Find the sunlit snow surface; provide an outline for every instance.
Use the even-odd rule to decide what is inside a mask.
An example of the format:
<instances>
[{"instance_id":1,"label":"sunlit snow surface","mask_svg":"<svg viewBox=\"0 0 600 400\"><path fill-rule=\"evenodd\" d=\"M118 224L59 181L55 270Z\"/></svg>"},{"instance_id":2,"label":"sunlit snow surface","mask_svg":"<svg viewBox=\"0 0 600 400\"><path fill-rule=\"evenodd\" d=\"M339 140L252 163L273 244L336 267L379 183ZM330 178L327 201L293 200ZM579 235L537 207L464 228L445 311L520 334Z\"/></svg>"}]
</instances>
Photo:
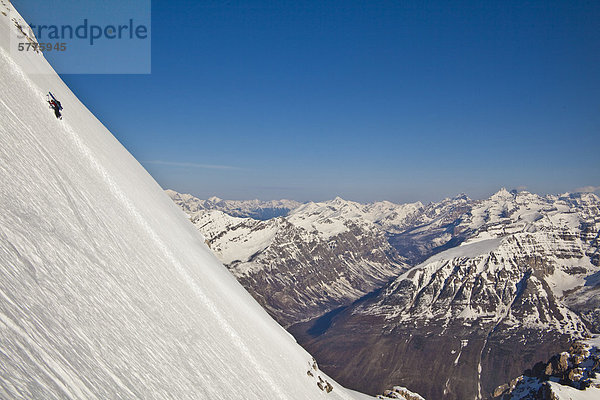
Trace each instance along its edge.
<instances>
[{"instance_id":1,"label":"sunlit snow surface","mask_svg":"<svg viewBox=\"0 0 600 400\"><path fill-rule=\"evenodd\" d=\"M589 388L585 390L580 390L554 382L550 382L554 395L557 396L557 400L596 400L600 399L600 389L596 388Z\"/></svg>"},{"instance_id":2,"label":"sunlit snow surface","mask_svg":"<svg viewBox=\"0 0 600 400\"><path fill-rule=\"evenodd\" d=\"M459 246L455 247L433 256L420 265L424 266L433 262L443 260L450 260L462 257L472 258L489 253L497 249L502 242L502 238L496 238L492 239L488 239L477 241L470 243L465 243Z\"/></svg>"},{"instance_id":3,"label":"sunlit snow surface","mask_svg":"<svg viewBox=\"0 0 600 400\"><path fill-rule=\"evenodd\" d=\"M321 237L326 239L348 231L347 221L353 221L375 223L384 226L402 225L408 216L418 211L422 206L421 202L399 205L384 201L365 205L351 201L347 201L338 197L332 201L323 203L308 203L301 206L291 212L288 221L294 225L302 228L309 232L314 231Z\"/></svg>"},{"instance_id":4,"label":"sunlit snow surface","mask_svg":"<svg viewBox=\"0 0 600 400\"><path fill-rule=\"evenodd\" d=\"M351 398L350 394L319 371L309 377L311 357L263 311L207 249L197 231L148 174L77 99L38 53L9 54L10 35L18 34L14 21L25 24L7 1L3 2L0 20L0 398L52 399L57 398L101 399L130 398L217 399L282 399ZM44 100L47 92L52 91L64 106L64 120L58 121ZM325 393L316 386L317 375L334 385L332 393ZM27 63L41 74L26 76L20 67Z\"/></svg>"}]
</instances>

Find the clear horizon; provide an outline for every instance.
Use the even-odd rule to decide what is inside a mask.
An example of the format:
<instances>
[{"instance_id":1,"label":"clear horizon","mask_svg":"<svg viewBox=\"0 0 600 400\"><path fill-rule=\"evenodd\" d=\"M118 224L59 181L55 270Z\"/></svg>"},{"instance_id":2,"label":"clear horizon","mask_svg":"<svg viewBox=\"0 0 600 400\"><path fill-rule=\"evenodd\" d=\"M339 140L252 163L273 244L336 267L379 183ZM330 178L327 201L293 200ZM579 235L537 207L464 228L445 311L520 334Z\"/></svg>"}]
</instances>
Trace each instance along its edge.
<instances>
[{"instance_id":1,"label":"clear horizon","mask_svg":"<svg viewBox=\"0 0 600 400\"><path fill-rule=\"evenodd\" d=\"M265 202L285 200L296 201L303 204L312 202L315 203L320 203L333 200L338 197L342 198L343 200L355 202L363 204L368 204L378 202L388 201L397 204L404 204L418 202L425 204L438 202L448 198L452 199L460 196L465 195L472 200L484 200L504 189L508 191L516 190L519 192L527 192L541 196L552 195L558 196L569 193L573 194L578 193L591 193L598 196L598 192L600 192L600 187L594 187L591 186L587 187L578 188L574 191L558 193L538 193L532 192L524 188L505 188L503 187L482 197L475 197L471 196L467 193L457 193L453 195L446 196L443 198L431 200L419 200L419 199L409 202L395 202L388 199L377 199L369 201L362 201L350 198L345 198L341 196L335 196L331 198L315 199L311 199L303 201L289 198L274 198L270 199L252 198L224 198L215 194L204 197L201 197L191 193L180 192L171 188L164 188L164 190L169 190L174 191L180 194L191 195L201 200L209 200L216 197L220 200L231 201L251 201L256 200Z\"/></svg>"},{"instance_id":2,"label":"clear horizon","mask_svg":"<svg viewBox=\"0 0 600 400\"><path fill-rule=\"evenodd\" d=\"M163 187L205 198L215 195L227 199L290 199L302 201L340 197L364 203L386 199L395 203L436 201L463 192L473 198L484 198L502 188L524 188L537 194L557 194L600 185L600 165L597 148L600 137L600 2L548 1L485 3L478 1L380 3L317 1L152 2L152 73L148 75L62 75L63 80ZM49 12L88 16L100 13L106 19L128 18L136 2L105 2L100 6L69 0L53 2L14 0L14 5L30 23L41 24Z\"/></svg>"}]
</instances>

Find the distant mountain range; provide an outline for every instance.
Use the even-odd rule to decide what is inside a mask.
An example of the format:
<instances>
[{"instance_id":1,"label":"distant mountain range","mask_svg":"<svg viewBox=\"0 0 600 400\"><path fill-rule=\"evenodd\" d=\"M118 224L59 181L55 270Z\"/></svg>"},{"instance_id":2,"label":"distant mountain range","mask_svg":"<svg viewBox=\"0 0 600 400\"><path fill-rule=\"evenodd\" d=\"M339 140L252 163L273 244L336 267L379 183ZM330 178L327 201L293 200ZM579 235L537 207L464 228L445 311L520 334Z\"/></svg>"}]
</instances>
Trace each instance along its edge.
<instances>
[{"instance_id":1,"label":"distant mountain range","mask_svg":"<svg viewBox=\"0 0 600 400\"><path fill-rule=\"evenodd\" d=\"M178 196L170 193L172 198L187 199L191 206L183 207L217 256L277 321L286 326L314 318L353 301L380 287L408 268L403 259L388 242L385 233L379 225L364 217L366 213L376 220L377 210L363 210L359 204L336 199L331 202L319 204L310 203L299 206L286 216L263 221L251 218L237 218L220 211L227 207L227 202L205 202L186 196ZM236 213L243 209L247 216L256 214L254 207L263 207L264 203L252 202L236 202ZM195 204L200 204L204 207L214 205L214 210L197 209ZM282 201L268 204L294 204Z\"/></svg>"},{"instance_id":2,"label":"distant mountain range","mask_svg":"<svg viewBox=\"0 0 600 400\"><path fill-rule=\"evenodd\" d=\"M218 210L226 213L231 216L240 217L247 217L260 220L266 220L280 216L286 215L292 210L301 205L301 203L291 200L268 201L252 200L243 201L229 200L224 200L217 197L212 197L206 200L201 200L188 194L181 194L171 190L166 190L167 194L171 197L173 201L187 213L192 214L204 210Z\"/></svg>"},{"instance_id":3,"label":"distant mountain range","mask_svg":"<svg viewBox=\"0 0 600 400\"><path fill-rule=\"evenodd\" d=\"M533 362L543 360L600 327L600 243L600 199L593 194L567 194L556 197L502 190L485 200L472 200L463 195L426 205L418 203L400 205L384 202L363 205L338 198L324 203L308 203L291 210L289 214L267 221L237 219L217 211L191 212L191 218L214 251L258 301L315 356L323 368L344 385L375 394L398 383L431 399L486 398L499 385L521 374Z\"/></svg>"}]
</instances>

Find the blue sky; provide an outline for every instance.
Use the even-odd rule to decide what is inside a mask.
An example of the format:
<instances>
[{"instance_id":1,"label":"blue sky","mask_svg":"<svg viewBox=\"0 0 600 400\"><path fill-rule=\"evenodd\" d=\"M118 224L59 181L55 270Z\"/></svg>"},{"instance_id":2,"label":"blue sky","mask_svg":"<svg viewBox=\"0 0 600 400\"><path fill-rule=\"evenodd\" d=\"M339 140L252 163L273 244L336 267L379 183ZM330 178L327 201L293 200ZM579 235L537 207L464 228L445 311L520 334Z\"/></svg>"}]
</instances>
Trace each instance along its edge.
<instances>
[{"instance_id":1,"label":"blue sky","mask_svg":"<svg viewBox=\"0 0 600 400\"><path fill-rule=\"evenodd\" d=\"M600 184L600 2L592 1L203 1L152 1L152 73L148 75L62 75L66 83L163 186L202 197L322 200L339 196L353 200L430 201L464 192L477 199L502 188L523 188L539 193L557 193ZM36 17L36 1L14 0L13 4L29 19ZM69 6L58 10L69 15Z\"/></svg>"}]
</instances>

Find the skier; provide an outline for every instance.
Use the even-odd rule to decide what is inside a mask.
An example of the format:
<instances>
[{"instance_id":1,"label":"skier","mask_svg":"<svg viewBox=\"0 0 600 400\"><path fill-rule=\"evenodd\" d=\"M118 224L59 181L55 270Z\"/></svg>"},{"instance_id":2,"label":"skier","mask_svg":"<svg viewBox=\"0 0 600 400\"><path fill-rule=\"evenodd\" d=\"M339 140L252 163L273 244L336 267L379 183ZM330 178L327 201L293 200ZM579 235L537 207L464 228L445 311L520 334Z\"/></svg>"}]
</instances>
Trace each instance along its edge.
<instances>
[{"instance_id":1,"label":"skier","mask_svg":"<svg viewBox=\"0 0 600 400\"><path fill-rule=\"evenodd\" d=\"M50 100L50 102L49 102L54 111L55 115L57 119L62 119L61 113L60 112L60 108L56 101L54 100Z\"/></svg>"},{"instance_id":2,"label":"skier","mask_svg":"<svg viewBox=\"0 0 600 400\"><path fill-rule=\"evenodd\" d=\"M55 98L51 92L50 91L47 97L48 97L48 102L53 110L57 119L62 119L62 116L60 111L62 110L62 106L60 102Z\"/></svg>"}]
</instances>

